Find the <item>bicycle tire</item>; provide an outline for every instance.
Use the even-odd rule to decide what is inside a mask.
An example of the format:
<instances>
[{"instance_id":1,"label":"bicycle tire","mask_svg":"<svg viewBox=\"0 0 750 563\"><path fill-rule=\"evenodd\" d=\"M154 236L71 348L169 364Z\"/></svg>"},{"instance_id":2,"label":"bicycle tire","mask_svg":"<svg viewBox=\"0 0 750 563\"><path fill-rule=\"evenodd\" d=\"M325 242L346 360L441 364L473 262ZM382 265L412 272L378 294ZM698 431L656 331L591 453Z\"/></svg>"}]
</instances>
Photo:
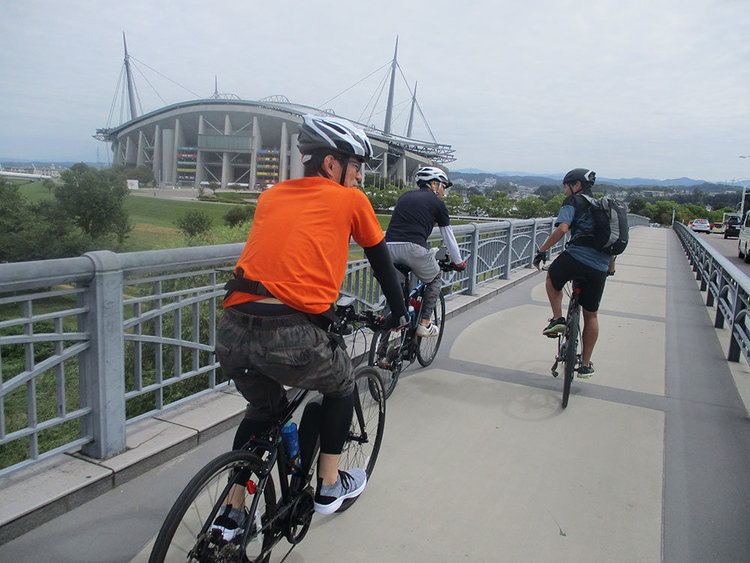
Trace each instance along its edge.
<instances>
[{"instance_id":1,"label":"bicycle tire","mask_svg":"<svg viewBox=\"0 0 750 563\"><path fill-rule=\"evenodd\" d=\"M562 409L566 408L568 403L572 383L575 371L575 366L578 355L578 343L580 316L580 304L576 301L571 303L567 321L566 321L564 360L565 365L562 402Z\"/></svg>"},{"instance_id":2,"label":"bicycle tire","mask_svg":"<svg viewBox=\"0 0 750 563\"><path fill-rule=\"evenodd\" d=\"M389 347L392 335L392 331L377 331L373 334L371 346L369 351L368 366L378 367L381 371L380 374L383 385L384 395L387 400L390 397L397 384L401 370L403 364L399 361L395 362L392 368L381 368L379 365L380 360L387 361L386 358L382 358L380 352L381 347L387 352ZM401 339L401 333L398 333L398 338Z\"/></svg>"},{"instance_id":3,"label":"bicycle tire","mask_svg":"<svg viewBox=\"0 0 750 563\"><path fill-rule=\"evenodd\" d=\"M386 399L381 379L377 371L372 366L360 366L355 372L355 405L349 434L342 450L340 466L348 468L359 467L364 468L369 482L373 472L380 448L384 432ZM336 512L344 512L358 499L346 499Z\"/></svg>"},{"instance_id":4,"label":"bicycle tire","mask_svg":"<svg viewBox=\"0 0 750 563\"><path fill-rule=\"evenodd\" d=\"M247 471L256 476L253 480L257 485L257 469L261 462L253 453L243 450L226 452L212 460L195 475L181 493L168 514L157 536L148 563L159 563L176 559L191 561L248 561L264 563L270 559L270 548L276 542L273 528L266 530L259 541L256 533L252 529L243 550L243 534L227 543L212 534L206 534L203 530L208 530L225 497L227 484L236 471ZM255 495L264 494L259 498L256 513L264 529L273 521L276 509L274 482L269 474L264 491L256 488ZM252 496L244 486L246 506L250 507Z\"/></svg>"},{"instance_id":5,"label":"bicycle tire","mask_svg":"<svg viewBox=\"0 0 750 563\"><path fill-rule=\"evenodd\" d=\"M423 368L429 366L436 356L443 336L443 331L445 323L445 299L441 292L432 313L430 319L439 329L439 334L435 337L431 337L427 338L417 337L417 359Z\"/></svg>"}]
</instances>

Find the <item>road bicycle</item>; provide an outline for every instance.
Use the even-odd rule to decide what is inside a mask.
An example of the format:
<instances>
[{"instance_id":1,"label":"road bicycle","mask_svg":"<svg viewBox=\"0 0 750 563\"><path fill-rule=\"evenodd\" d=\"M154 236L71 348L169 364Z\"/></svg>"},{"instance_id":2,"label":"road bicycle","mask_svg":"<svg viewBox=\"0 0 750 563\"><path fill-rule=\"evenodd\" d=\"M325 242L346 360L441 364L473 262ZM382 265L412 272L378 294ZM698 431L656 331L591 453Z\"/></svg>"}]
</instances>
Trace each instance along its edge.
<instances>
[{"instance_id":1,"label":"road bicycle","mask_svg":"<svg viewBox=\"0 0 750 563\"><path fill-rule=\"evenodd\" d=\"M156 562L179 560L209 562L220 561L267 562L274 547L284 538L292 545L285 557L308 533L314 512L314 487L312 483L319 447L320 396L305 402L312 391L293 388L287 391L287 405L279 415L269 422L267 433L254 437L241 449L225 453L212 460L195 475L182 492L168 514L157 536L149 561ZM355 369L354 412L348 436L341 454L341 467L364 467L368 478L372 475L383 437L385 420L385 396L380 376L373 367L362 365ZM215 519L231 497L233 507L243 506L247 514L244 530L227 542L220 531L211 529ZM336 313L340 321L328 330L339 335L348 333L354 323L364 323L376 331L381 321L372 312L356 313L351 299L345 303L339 302ZM299 464L290 459L282 438L282 429L305 404L299 426ZM346 499L337 512L347 510L357 499ZM278 489L271 474L277 466Z\"/></svg>"},{"instance_id":2,"label":"road bicycle","mask_svg":"<svg viewBox=\"0 0 750 563\"><path fill-rule=\"evenodd\" d=\"M570 297L568 307L564 333L552 336L557 338L558 350L551 372L554 377L558 376L557 366L562 362L564 366L564 373L562 403L562 409L567 407L572 383L576 370L580 367L581 359L581 330L580 326L581 314L581 308L579 300L581 288L575 279L565 290Z\"/></svg>"},{"instance_id":3,"label":"road bicycle","mask_svg":"<svg viewBox=\"0 0 750 563\"><path fill-rule=\"evenodd\" d=\"M430 365L435 358L442 339L445 322L445 299L441 292L430 316L430 321L439 328L439 334L435 337L420 337L415 334L420 321L420 315L426 284L420 281L410 290L410 268L401 264L395 264L402 277L401 285L405 303L410 316L410 324L399 332L381 331L374 332L369 352L368 365L381 368L386 398L390 397L398 381L401 371L416 360L424 367ZM444 272L452 271L456 269L445 254L445 250L441 248L437 252L439 268Z\"/></svg>"}]
</instances>

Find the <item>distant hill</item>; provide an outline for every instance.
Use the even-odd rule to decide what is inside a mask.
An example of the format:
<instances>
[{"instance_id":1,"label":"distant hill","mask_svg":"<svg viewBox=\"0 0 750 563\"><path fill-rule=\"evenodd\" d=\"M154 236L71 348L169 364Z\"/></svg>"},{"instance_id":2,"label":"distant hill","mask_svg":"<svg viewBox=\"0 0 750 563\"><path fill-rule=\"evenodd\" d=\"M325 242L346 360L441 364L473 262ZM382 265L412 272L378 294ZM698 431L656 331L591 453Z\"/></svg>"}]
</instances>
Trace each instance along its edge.
<instances>
[{"instance_id":1,"label":"distant hill","mask_svg":"<svg viewBox=\"0 0 750 563\"><path fill-rule=\"evenodd\" d=\"M5 167L24 166L32 164L36 165L38 167L46 167L52 165L54 165L59 168L68 168L82 161L52 161L38 160L20 159L4 158L0 157L0 165ZM87 166L100 169L109 167L111 166L107 163L84 162Z\"/></svg>"},{"instance_id":2,"label":"distant hill","mask_svg":"<svg viewBox=\"0 0 750 563\"><path fill-rule=\"evenodd\" d=\"M520 172L498 172L490 173L475 169L462 169L450 171L451 180L455 183L460 183L469 185L482 184L494 177L498 183L510 182L516 185L535 188L542 185L559 184L565 174L553 174L537 175ZM597 182L625 188L670 188L680 191L691 191L696 188L705 192L720 192L742 188L735 185L727 184L716 184L684 177L673 179L662 180L643 178L615 178L598 177Z\"/></svg>"}]
</instances>

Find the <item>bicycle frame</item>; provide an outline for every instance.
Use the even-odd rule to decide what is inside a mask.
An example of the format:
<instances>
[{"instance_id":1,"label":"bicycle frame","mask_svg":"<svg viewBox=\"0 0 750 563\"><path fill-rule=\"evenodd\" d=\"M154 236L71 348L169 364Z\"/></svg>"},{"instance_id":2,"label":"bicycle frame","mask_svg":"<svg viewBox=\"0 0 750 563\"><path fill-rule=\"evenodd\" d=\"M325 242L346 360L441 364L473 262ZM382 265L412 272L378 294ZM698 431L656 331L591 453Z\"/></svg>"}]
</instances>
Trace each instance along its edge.
<instances>
[{"instance_id":1,"label":"bicycle frame","mask_svg":"<svg viewBox=\"0 0 750 563\"><path fill-rule=\"evenodd\" d=\"M551 372L554 377L558 377L557 367L560 362L565 363L565 370L563 386L562 409L567 407L571 386L575 370L580 363L581 357L578 351L578 346L581 341L580 318L580 306L579 299L581 288L574 279L571 284L570 297L566 317L566 327L564 333L558 336L558 351Z\"/></svg>"}]
</instances>

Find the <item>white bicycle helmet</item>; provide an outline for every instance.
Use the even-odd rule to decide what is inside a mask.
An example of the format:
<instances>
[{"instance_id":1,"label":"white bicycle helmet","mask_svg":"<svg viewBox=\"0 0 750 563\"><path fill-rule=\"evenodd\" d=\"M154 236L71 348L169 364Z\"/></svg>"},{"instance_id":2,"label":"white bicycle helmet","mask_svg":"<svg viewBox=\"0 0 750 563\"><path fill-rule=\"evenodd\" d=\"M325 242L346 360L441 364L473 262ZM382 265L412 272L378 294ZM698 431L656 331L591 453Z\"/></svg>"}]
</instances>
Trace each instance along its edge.
<instances>
[{"instance_id":1,"label":"white bicycle helmet","mask_svg":"<svg viewBox=\"0 0 750 563\"><path fill-rule=\"evenodd\" d=\"M301 127L298 142L299 151L304 155L303 162L307 161L312 153L325 148L349 156L354 156L363 161L367 161L373 156L373 150L367 135L361 130L355 127L350 123L342 119L326 116L318 116L306 113L303 117L303 123Z\"/></svg>"},{"instance_id":2,"label":"white bicycle helmet","mask_svg":"<svg viewBox=\"0 0 750 563\"><path fill-rule=\"evenodd\" d=\"M445 172L441 169L436 167L427 166L419 169L416 174L415 177L417 184L420 188L427 187L431 181L436 180L445 184L446 185L446 189L452 186L452 182L450 182Z\"/></svg>"}]
</instances>

